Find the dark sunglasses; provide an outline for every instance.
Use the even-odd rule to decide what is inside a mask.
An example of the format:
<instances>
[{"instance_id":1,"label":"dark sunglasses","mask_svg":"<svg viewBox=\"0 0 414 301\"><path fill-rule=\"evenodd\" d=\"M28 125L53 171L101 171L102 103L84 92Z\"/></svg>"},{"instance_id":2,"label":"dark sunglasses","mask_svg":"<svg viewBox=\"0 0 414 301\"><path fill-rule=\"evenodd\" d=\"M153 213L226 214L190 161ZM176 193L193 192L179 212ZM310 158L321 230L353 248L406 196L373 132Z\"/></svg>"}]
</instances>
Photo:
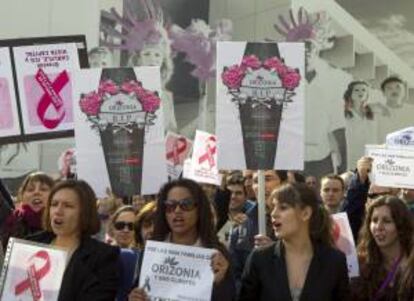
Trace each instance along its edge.
<instances>
[{"instance_id":1,"label":"dark sunglasses","mask_svg":"<svg viewBox=\"0 0 414 301\"><path fill-rule=\"evenodd\" d=\"M131 222L127 222L119 221L114 223L114 227L115 229L120 231L121 230L125 229L126 226L128 230L131 231L133 230L134 224Z\"/></svg>"},{"instance_id":2,"label":"dark sunglasses","mask_svg":"<svg viewBox=\"0 0 414 301\"><path fill-rule=\"evenodd\" d=\"M197 204L196 203L193 199L184 199L179 201L173 200L166 200L164 204L165 204L166 212L170 213L176 210L177 206L183 211L191 211L195 208Z\"/></svg>"}]
</instances>

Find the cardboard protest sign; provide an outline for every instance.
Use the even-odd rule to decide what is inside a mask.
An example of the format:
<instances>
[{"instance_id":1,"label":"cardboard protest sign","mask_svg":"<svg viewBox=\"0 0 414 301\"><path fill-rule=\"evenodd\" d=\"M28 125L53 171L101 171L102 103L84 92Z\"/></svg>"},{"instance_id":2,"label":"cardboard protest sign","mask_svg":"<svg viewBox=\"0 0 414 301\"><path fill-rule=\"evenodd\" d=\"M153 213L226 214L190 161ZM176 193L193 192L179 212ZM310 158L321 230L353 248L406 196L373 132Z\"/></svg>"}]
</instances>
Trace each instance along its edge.
<instances>
[{"instance_id":1,"label":"cardboard protest sign","mask_svg":"<svg viewBox=\"0 0 414 301\"><path fill-rule=\"evenodd\" d=\"M189 155L191 151L192 147L192 141L183 136L170 132L168 132L166 138L166 157L167 161L168 175L170 179L177 179L181 174L183 170L185 160Z\"/></svg>"},{"instance_id":2,"label":"cardboard protest sign","mask_svg":"<svg viewBox=\"0 0 414 301\"><path fill-rule=\"evenodd\" d=\"M191 168L190 177L195 181L202 183L206 183L216 185L220 185L221 178L220 177L217 166L217 141L216 136L202 131L197 130L194 142L194 147L191 162Z\"/></svg>"},{"instance_id":3,"label":"cardboard protest sign","mask_svg":"<svg viewBox=\"0 0 414 301\"><path fill-rule=\"evenodd\" d=\"M373 158L371 181L375 185L387 187L404 188L414 189L414 149L407 147L404 148L386 147L379 145L366 145L366 155Z\"/></svg>"},{"instance_id":4,"label":"cardboard protest sign","mask_svg":"<svg viewBox=\"0 0 414 301\"><path fill-rule=\"evenodd\" d=\"M9 136L15 136L21 133L20 129L20 125L18 117L17 105L16 101L15 88L13 78L11 59L9 49L5 47L0 49L0 117L0 137Z\"/></svg>"},{"instance_id":5,"label":"cardboard protest sign","mask_svg":"<svg viewBox=\"0 0 414 301\"><path fill-rule=\"evenodd\" d=\"M346 255L348 268L348 273L350 278L359 276L359 267L357 253L352 233L347 214L343 212L332 215L333 223L333 234L334 240L336 247L340 250Z\"/></svg>"},{"instance_id":6,"label":"cardboard protest sign","mask_svg":"<svg viewBox=\"0 0 414 301\"><path fill-rule=\"evenodd\" d=\"M304 48L303 43L261 43L239 42L218 42L217 51L217 100L216 131L218 142L218 164L220 169L303 169L304 137L304 106L303 102Z\"/></svg>"},{"instance_id":7,"label":"cardboard protest sign","mask_svg":"<svg viewBox=\"0 0 414 301\"><path fill-rule=\"evenodd\" d=\"M59 292L65 269L68 256L66 251L47 245L39 244L18 239L11 238L8 245L1 276L1 292L0 299L11 301L31 301L35 300L52 301L58 300Z\"/></svg>"},{"instance_id":8,"label":"cardboard protest sign","mask_svg":"<svg viewBox=\"0 0 414 301\"><path fill-rule=\"evenodd\" d=\"M78 177L84 179L90 183L99 197L105 196L106 187L110 187L113 193L118 196L126 196L150 194L157 193L161 185L167 181L167 170L165 162L165 152L164 131L162 113L160 75L158 67L142 67L140 68L122 68L79 70L75 78L75 94L76 104L74 109L75 115L75 136L77 155Z\"/></svg>"},{"instance_id":9,"label":"cardboard protest sign","mask_svg":"<svg viewBox=\"0 0 414 301\"><path fill-rule=\"evenodd\" d=\"M144 288L151 300L189 300L210 301L213 284L213 272L211 268L211 260L214 250L210 249L152 241L147 241L141 270L139 287Z\"/></svg>"},{"instance_id":10,"label":"cardboard protest sign","mask_svg":"<svg viewBox=\"0 0 414 301\"><path fill-rule=\"evenodd\" d=\"M85 36L63 36L59 37L31 38L7 40L0 40L0 81L0 100L6 104L11 102L11 106L5 105L1 113L7 114L12 121L2 119L8 131L2 132L2 124L0 120L0 140L5 143L23 142L73 136L73 103L72 70L88 67Z\"/></svg>"}]
</instances>

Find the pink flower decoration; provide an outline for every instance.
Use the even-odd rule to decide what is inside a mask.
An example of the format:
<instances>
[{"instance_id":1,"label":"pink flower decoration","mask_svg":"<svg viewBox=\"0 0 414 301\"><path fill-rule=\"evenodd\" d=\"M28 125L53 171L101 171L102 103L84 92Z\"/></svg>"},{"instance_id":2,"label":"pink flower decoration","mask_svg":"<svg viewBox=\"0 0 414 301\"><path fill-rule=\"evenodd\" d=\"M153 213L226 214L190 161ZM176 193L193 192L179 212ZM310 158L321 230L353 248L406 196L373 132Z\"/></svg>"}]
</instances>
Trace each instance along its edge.
<instances>
[{"instance_id":1,"label":"pink flower decoration","mask_svg":"<svg viewBox=\"0 0 414 301\"><path fill-rule=\"evenodd\" d=\"M287 69L286 65L278 58L276 57L272 57L268 59L263 63L264 68L268 69L269 70L273 69L275 71L280 75L278 76L282 76L287 72L286 68Z\"/></svg>"},{"instance_id":2,"label":"pink flower decoration","mask_svg":"<svg viewBox=\"0 0 414 301\"><path fill-rule=\"evenodd\" d=\"M234 65L230 67L226 69L225 69L221 76L223 82L228 88L232 89L236 89L240 87L243 79L245 75L245 71L240 67L236 65Z\"/></svg>"},{"instance_id":3,"label":"pink flower decoration","mask_svg":"<svg viewBox=\"0 0 414 301\"><path fill-rule=\"evenodd\" d=\"M123 91L127 93L132 93L132 92L136 94L140 94L143 89L143 88L140 82L132 80L128 82L122 84L121 89Z\"/></svg>"},{"instance_id":4,"label":"pink flower decoration","mask_svg":"<svg viewBox=\"0 0 414 301\"><path fill-rule=\"evenodd\" d=\"M93 91L87 94L82 97L79 104L82 112L89 116L94 116L98 115L100 108L100 106L102 101L101 96L97 93Z\"/></svg>"},{"instance_id":5,"label":"pink flower decoration","mask_svg":"<svg viewBox=\"0 0 414 301\"><path fill-rule=\"evenodd\" d=\"M261 61L254 55L248 55L250 56L245 56L242 61L242 67L246 68L250 68L254 70L259 69L261 66Z\"/></svg>"},{"instance_id":6,"label":"pink flower decoration","mask_svg":"<svg viewBox=\"0 0 414 301\"><path fill-rule=\"evenodd\" d=\"M108 93L112 95L117 94L119 89L118 86L111 80L104 80L106 81L101 81L101 82L98 89L98 93L101 94Z\"/></svg>"},{"instance_id":7,"label":"pink flower decoration","mask_svg":"<svg viewBox=\"0 0 414 301\"><path fill-rule=\"evenodd\" d=\"M290 69L294 71L292 71L285 74L282 78L282 86L288 90L293 90L298 86L301 79L301 77L299 73L292 69Z\"/></svg>"},{"instance_id":8,"label":"pink flower decoration","mask_svg":"<svg viewBox=\"0 0 414 301\"><path fill-rule=\"evenodd\" d=\"M147 91L144 92L139 99L145 112L154 113L160 106L161 101L159 97L154 93Z\"/></svg>"}]
</instances>

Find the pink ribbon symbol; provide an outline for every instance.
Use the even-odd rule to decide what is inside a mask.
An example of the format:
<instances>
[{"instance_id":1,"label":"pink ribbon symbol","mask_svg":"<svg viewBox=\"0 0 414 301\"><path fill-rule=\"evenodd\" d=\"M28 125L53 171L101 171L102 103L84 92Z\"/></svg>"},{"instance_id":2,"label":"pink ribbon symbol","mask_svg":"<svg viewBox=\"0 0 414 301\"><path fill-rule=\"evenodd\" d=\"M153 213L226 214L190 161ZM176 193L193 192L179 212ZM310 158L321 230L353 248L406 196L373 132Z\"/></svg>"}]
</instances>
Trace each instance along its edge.
<instances>
[{"instance_id":1,"label":"pink ribbon symbol","mask_svg":"<svg viewBox=\"0 0 414 301\"><path fill-rule=\"evenodd\" d=\"M58 76L53 83L49 79L42 69L39 69L35 76L36 81L39 83L44 92L43 96L41 98L37 108L37 112L38 116L45 127L49 129L53 129L58 126L65 116L65 111L59 112L59 111L63 106L63 101L59 94L59 93L69 81L68 75L66 71L61 72ZM45 114L50 105L53 105L55 109L61 115L55 119L46 119Z\"/></svg>"},{"instance_id":2,"label":"pink ribbon symbol","mask_svg":"<svg viewBox=\"0 0 414 301\"><path fill-rule=\"evenodd\" d=\"M15 295L17 296L21 294L28 289L30 289L34 300L35 301L39 300L42 296L42 291L41 293L39 281L45 276L46 276L50 269L51 265L49 255L45 250L39 251L30 258L29 259L30 264L27 270L28 278L24 280L15 286ZM41 268L37 270L33 262L33 258L40 258L45 260L45 264Z\"/></svg>"},{"instance_id":3,"label":"pink ribbon symbol","mask_svg":"<svg viewBox=\"0 0 414 301\"><path fill-rule=\"evenodd\" d=\"M205 153L199 157L199 164L201 164L205 161L207 160L209 164L210 168L210 169L215 166L214 154L216 153L216 139L214 136L210 136L206 141L206 153Z\"/></svg>"},{"instance_id":4,"label":"pink ribbon symbol","mask_svg":"<svg viewBox=\"0 0 414 301\"><path fill-rule=\"evenodd\" d=\"M173 159L174 166L178 165L180 163L179 160L179 155L185 152L187 148L187 142L185 138L183 137L179 137L181 138L175 139L175 140L172 147L174 148L169 152L167 154L167 160L169 160Z\"/></svg>"}]
</instances>

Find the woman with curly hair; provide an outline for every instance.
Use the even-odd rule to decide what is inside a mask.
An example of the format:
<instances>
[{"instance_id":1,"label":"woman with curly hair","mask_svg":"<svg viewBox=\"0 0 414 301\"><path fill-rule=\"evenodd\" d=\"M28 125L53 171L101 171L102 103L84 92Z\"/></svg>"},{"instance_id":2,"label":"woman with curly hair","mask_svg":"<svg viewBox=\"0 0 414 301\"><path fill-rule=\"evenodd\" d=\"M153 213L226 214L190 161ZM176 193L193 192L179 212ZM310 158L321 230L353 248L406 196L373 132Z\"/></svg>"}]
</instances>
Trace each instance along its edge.
<instances>
[{"instance_id":1,"label":"woman with curly hair","mask_svg":"<svg viewBox=\"0 0 414 301\"><path fill-rule=\"evenodd\" d=\"M229 300L233 300L235 295L235 286L231 271L229 264L230 261L228 253L225 248L219 241L215 231L212 212L208 198L200 185L193 181L188 179L178 179L165 184L160 191L157 202L157 208L154 220L154 231L152 236L152 240L168 242L176 244L216 249L216 251L211 260L211 264L214 275L214 280L211 301ZM148 300L148 297L143 288L134 288L129 295L129 301L139 301Z\"/></svg>"},{"instance_id":2,"label":"woman with curly hair","mask_svg":"<svg viewBox=\"0 0 414 301\"><path fill-rule=\"evenodd\" d=\"M394 300L398 300L399 281L402 269L406 266L408 256L412 248L413 238L413 225L412 218L408 209L400 198L392 196L384 196L372 201L368 206L365 219L360 234L360 241L357 249L360 265L360 276L352 281L352 288L353 300L374 300L379 301Z\"/></svg>"}]
</instances>

